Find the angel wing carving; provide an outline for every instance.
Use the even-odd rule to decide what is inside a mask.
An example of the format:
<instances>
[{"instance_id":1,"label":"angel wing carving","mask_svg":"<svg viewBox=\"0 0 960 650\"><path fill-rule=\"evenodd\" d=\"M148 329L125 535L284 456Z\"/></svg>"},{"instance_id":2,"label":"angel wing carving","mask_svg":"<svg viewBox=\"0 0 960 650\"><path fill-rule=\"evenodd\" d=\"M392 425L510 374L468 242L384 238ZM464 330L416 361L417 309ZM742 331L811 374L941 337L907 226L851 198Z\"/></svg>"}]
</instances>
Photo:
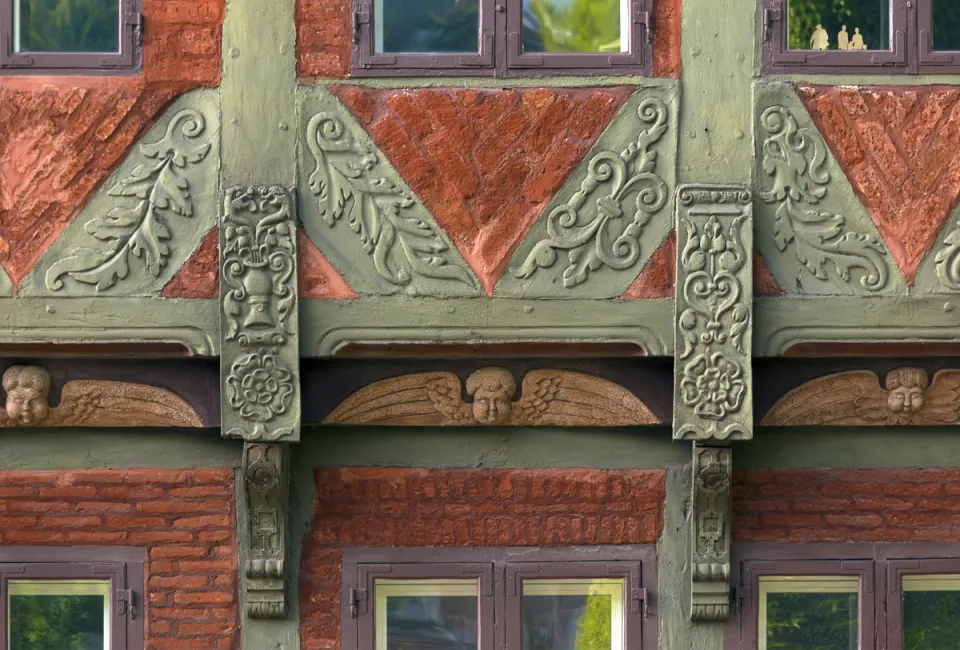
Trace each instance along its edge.
<instances>
[{"instance_id":1,"label":"angel wing carving","mask_svg":"<svg viewBox=\"0 0 960 650\"><path fill-rule=\"evenodd\" d=\"M899 368L888 373L882 388L878 375L866 370L838 373L809 381L796 388L780 399L764 418L761 424L774 426L837 425L867 426L876 425L942 425L956 423L960 418L960 370L939 370L930 383L926 371L918 368Z\"/></svg>"},{"instance_id":2,"label":"angel wing carving","mask_svg":"<svg viewBox=\"0 0 960 650\"><path fill-rule=\"evenodd\" d=\"M606 379L574 372L557 370L536 370L524 376L519 400L513 401L518 386L511 372L502 368L484 368L469 375L466 384L466 394L473 400L469 402L463 399L464 386L455 374L448 372L419 373L378 381L356 392L341 403L323 422L330 424L363 424L441 426L547 425L560 426L622 426L658 423L658 419L633 393Z\"/></svg>"},{"instance_id":3,"label":"angel wing carving","mask_svg":"<svg viewBox=\"0 0 960 650\"><path fill-rule=\"evenodd\" d=\"M147 385L121 382L93 380L75 380L66 383L62 389L60 405L51 409L49 405L50 375L45 369L33 366L12 366L3 374L3 387L6 394L5 409L0 409L0 426L88 426L111 427L154 426L203 427L203 421L190 404L167 390Z\"/></svg>"}]
</instances>

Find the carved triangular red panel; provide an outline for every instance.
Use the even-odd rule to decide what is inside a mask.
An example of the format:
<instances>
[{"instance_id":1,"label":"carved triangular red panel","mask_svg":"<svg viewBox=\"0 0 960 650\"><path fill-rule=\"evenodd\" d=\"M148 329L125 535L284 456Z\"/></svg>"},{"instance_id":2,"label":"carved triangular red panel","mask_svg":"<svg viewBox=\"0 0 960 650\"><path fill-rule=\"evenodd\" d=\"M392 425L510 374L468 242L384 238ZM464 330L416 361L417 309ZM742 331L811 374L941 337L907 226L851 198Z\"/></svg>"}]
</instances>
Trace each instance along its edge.
<instances>
[{"instance_id":1,"label":"carved triangular red panel","mask_svg":"<svg viewBox=\"0 0 960 650\"><path fill-rule=\"evenodd\" d=\"M298 227L297 235L298 279L299 298L304 299L350 299L357 298L357 294L350 288L342 277L305 233L302 229Z\"/></svg>"},{"instance_id":2,"label":"carved triangular red panel","mask_svg":"<svg viewBox=\"0 0 960 650\"><path fill-rule=\"evenodd\" d=\"M674 230L654 253L646 264L637 278L622 296L626 299L646 299L673 298L675 294L676 244L676 233Z\"/></svg>"},{"instance_id":3,"label":"carved triangular red panel","mask_svg":"<svg viewBox=\"0 0 960 650\"><path fill-rule=\"evenodd\" d=\"M219 296L219 228L215 227L204 239L199 247L181 267L176 274L164 288L161 295L170 298L215 298Z\"/></svg>"},{"instance_id":4,"label":"carved triangular red panel","mask_svg":"<svg viewBox=\"0 0 960 650\"><path fill-rule=\"evenodd\" d=\"M754 296L782 296L785 292L775 278L766 262L758 251L754 251L753 264L753 274Z\"/></svg>"},{"instance_id":5,"label":"carved triangular red panel","mask_svg":"<svg viewBox=\"0 0 960 650\"><path fill-rule=\"evenodd\" d=\"M513 252L546 206L630 95L630 87L603 88L504 90L468 90L460 89L382 90L341 85L330 88L358 119L406 182L410 185L479 276L489 296Z\"/></svg>"},{"instance_id":6,"label":"carved triangular red panel","mask_svg":"<svg viewBox=\"0 0 960 650\"><path fill-rule=\"evenodd\" d=\"M834 154L844 169L909 283L913 283L917 269L960 199L960 87L831 87L811 86L799 88L800 95Z\"/></svg>"}]
</instances>

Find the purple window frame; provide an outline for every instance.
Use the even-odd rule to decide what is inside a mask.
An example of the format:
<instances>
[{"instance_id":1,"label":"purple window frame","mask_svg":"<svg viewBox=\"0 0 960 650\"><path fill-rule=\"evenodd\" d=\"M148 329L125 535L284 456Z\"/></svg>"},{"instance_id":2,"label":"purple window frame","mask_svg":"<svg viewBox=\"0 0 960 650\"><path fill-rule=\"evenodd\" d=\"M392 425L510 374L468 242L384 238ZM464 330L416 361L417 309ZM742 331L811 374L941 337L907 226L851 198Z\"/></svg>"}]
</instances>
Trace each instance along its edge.
<instances>
[{"instance_id":1,"label":"purple window frame","mask_svg":"<svg viewBox=\"0 0 960 650\"><path fill-rule=\"evenodd\" d=\"M656 551L653 545L536 548L528 547L426 548L343 548L341 610L343 650L368 650L374 646L373 588L377 577L419 579L442 578L477 578L479 582L481 641L480 650L518 646L520 617L519 582L522 578L605 577L623 577L626 582L625 604L629 603L625 616L627 631L626 643L629 650L655 650L658 640L655 590L657 584ZM493 633L483 634L484 626Z\"/></svg>"},{"instance_id":2,"label":"purple window frame","mask_svg":"<svg viewBox=\"0 0 960 650\"><path fill-rule=\"evenodd\" d=\"M916 18L912 11L908 11L909 0L890 0L891 50L869 50L852 52L796 50L788 50L787 20L789 0L763 0L762 33L763 70L768 73L787 73L798 72L821 73L872 73L883 74L916 72L916 62L910 60L909 52L913 51Z\"/></svg>"},{"instance_id":3,"label":"purple window frame","mask_svg":"<svg viewBox=\"0 0 960 650\"><path fill-rule=\"evenodd\" d=\"M119 52L114 53L78 52L14 52L14 23L13 0L0 0L0 69L1 75L73 74L112 75L138 73L142 66L142 49L140 41L142 34L142 15L141 0L119 0Z\"/></svg>"},{"instance_id":4,"label":"purple window frame","mask_svg":"<svg viewBox=\"0 0 960 650\"><path fill-rule=\"evenodd\" d=\"M47 579L110 579L112 617L110 650L142 650L145 644L144 633L144 570L145 554L142 548L108 547L28 547L8 546L0 548L0 603L4 611L0 618L0 648L6 648L7 630L6 607L9 581L20 579L38 580Z\"/></svg>"},{"instance_id":5,"label":"purple window frame","mask_svg":"<svg viewBox=\"0 0 960 650\"><path fill-rule=\"evenodd\" d=\"M375 21L374 0L354 0L352 76L357 77L400 76L478 76L515 77L578 74L649 75L653 57L651 0L629 0L631 22L628 40L628 51L619 53L522 53L522 0L479 0L479 53L375 53Z\"/></svg>"},{"instance_id":6,"label":"purple window frame","mask_svg":"<svg viewBox=\"0 0 960 650\"><path fill-rule=\"evenodd\" d=\"M917 17L918 41L917 45L918 59L918 71L922 73L960 73L960 50L933 50L933 0L917 0Z\"/></svg>"}]
</instances>

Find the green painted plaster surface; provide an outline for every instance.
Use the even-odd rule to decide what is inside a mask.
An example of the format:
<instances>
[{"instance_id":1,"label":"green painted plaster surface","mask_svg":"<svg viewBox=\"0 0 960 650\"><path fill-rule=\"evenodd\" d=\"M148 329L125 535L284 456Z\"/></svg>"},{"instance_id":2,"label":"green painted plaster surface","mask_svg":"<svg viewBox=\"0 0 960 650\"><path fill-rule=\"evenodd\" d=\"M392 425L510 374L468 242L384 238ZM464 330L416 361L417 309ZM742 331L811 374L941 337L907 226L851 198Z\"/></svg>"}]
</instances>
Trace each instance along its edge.
<instances>
[{"instance_id":1,"label":"green painted plaster surface","mask_svg":"<svg viewBox=\"0 0 960 650\"><path fill-rule=\"evenodd\" d=\"M166 109L161 118L138 143L80 213L46 251L21 284L19 294L25 296L134 296L157 295L196 249L217 222L220 124L218 94L213 90L195 90L181 96ZM98 264L77 255L85 251L108 250L110 242L105 240L107 232L121 241L126 240L108 260ZM161 265L151 270L145 261L151 257L154 246L167 248L169 255ZM91 270L86 273L61 274L64 268ZM164 196L164 191L176 196L176 206ZM112 260L125 256L125 261L113 266ZM135 232L144 238L139 240L129 234ZM158 150L150 146L162 142ZM157 169L158 176L147 175ZM85 281L75 279L93 275ZM113 284L106 286L112 276Z\"/></svg>"},{"instance_id":2,"label":"green painted plaster surface","mask_svg":"<svg viewBox=\"0 0 960 650\"><path fill-rule=\"evenodd\" d=\"M812 74L776 75L765 75L765 78L772 80L783 80L801 84L810 84L834 86L864 85L879 86L960 85L960 75L953 74L917 75L887 75L871 74L867 76L854 74L840 75Z\"/></svg>"},{"instance_id":3,"label":"green painted plaster surface","mask_svg":"<svg viewBox=\"0 0 960 650\"><path fill-rule=\"evenodd\" d=\"M678 86L642 87L633 93L553 199L549 202L512 257L496 288L496 297L542 298L612 298L621 296L672 229L673 197L676 184L676 148L678 113ZM661 198L659 210L638 213L638 195L648 192L647 205L655 194ZM621 216L604 218L597 202L603 197L613 197ZM598 254L596 264L589 265L582 280L565 276L578 265L582 266L595 250ZM655 106L652 102L662 102L665 132L656 132ZM636 221L648 219L635 235L619 240ZM623 166L619 173L609 174L605 167L612 162L615 167ZM589 226L596 227L596 234L586 239L582 234ZM633 240L640 246L638 255L624 242ZM572 214L576 215L576 224L563 223ZM586 179L594 189L582 194ZM631 159L623 154L637 151L639 143L639 153ZM572 210L563 209L566 203ZM632 178L632 189L627 189Z\"/></svg>"},{"instance_id":4,"label":"green painted plaster surface","mask_svg":"<svg viewBox=\"0 0 960 650\"><path fill-rule=\"evenodd\" d=\"M960 207L957 207L942 228L933 246L918 268L910 292L915 294L936 293L957 293L960 286L960 269L957 264L960 260L960 249L955 245L950 245L945 241L948 237L954 242L960 234ZM948 287L944 282L943 278L947 279L955 288ZM936 259L942 252L943 258L941 262Z\"/></svg>"},{"instance_id":5,"label":"green painted plaster surface","mask_svg":"<svg viewBox=\"0 0 960 650\"><path fill-rule=\"evenodd\" d=\"M357 85L366 87L387 89L400 88L467 87L474 88L492 88L496 89L523 88L563 87L567 88L616 86L631 85L646 87L664 86L668 87L678 85L675 80L667 78L607 75L586 76L551 76L518 78L466 77L412 77L392 78L388 77L376 78L327 79L316 81L313 85Z\"/></svg>"},{"instance_id":6,"label":"green painted plaster surface","mask_svg":"<svg viewBox=\"0 0 960 650\"><path fill-rule=\"evenodd\" d=\"M219 349L218 301L214 300L193 300L153 298L89 297L85 298L0 298L0 342L5 343L180 343L197 356L217 356Z\"/></svg>"},{"instance_id":7,"label":"green painted plaster surface","mask_svg":"<svg viewBox=\"0 0 960 650\"><path fill-rule=\"evenodd\" d=\"M12 281L10 280L9 276L4 269L0 266L0 296L8 296L12 295L13 287Z\"/></svg>"},{"instance_id":8,"label":"green painted plaster surface","mask_svg":"<svg viewBox=\"0 0 960 650\"><path fill-rule=\"evenodd\" d=\"M654 356L671 355L673 347L673 300L600 301L596 300L414 299L406 297L385 297L338 301L301 301L301 355L306 356L329 356L348 343L456 343L465 344L523 342L582 342L635 343Z\"/></svg>"}]
</instances>

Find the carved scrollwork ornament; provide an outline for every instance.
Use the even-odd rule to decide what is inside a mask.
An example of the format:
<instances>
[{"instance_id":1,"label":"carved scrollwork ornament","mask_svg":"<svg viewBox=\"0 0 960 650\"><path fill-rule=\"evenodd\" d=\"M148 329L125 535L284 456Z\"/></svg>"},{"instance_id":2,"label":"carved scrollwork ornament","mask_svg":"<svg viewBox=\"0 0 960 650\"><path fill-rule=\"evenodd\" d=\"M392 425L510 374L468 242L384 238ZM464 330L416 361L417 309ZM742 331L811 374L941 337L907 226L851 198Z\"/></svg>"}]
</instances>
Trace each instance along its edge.
<instances>
[{"instance_id":1,"label":"carved scrollwork ornament","mask_svg":"<svg viewBox=\"0 0 960 650\"><path fill-rule=\"evenodd\" d=\"M677 217L678 244L677 261L676 337L678 353L675 360L674 437L678 439L715 440L748 439L752 436L751 384L752 266L749 259L752 246L752 198L748 189L737 187L684 187L678 192Z\"/></svg>"},{"instance_id":2,"label":"carved scrollwork ornament","mask_svg":"<svg viewBox=\"0 0 960 650\"><path fill-rule=\"evenodd\" d=\"M693 485L691 525L691 621L725 621L729 615L729 593L731 569L730 550L730 535L732 488L732 453L729 447L706 447L695 443L693 447Z\"/></svg>"},{"instance_id":3,"label":"carved scrollwork ornament","mask_svg":"<svg viewBox=\"0 0 960 650\"><path fill-rule=\"evenodd\" d=\"M283 618L286 614L284 571L286 532L287 471L286 462L287 451L282 444L246 444L244 448L243 479L245 493L248 540L248 556L245 565L247 614L253 618Z\"/></svg>"},{"instance_id":4,"label":"carved scrollwork ornament","mask_svg":"<svg viewBox=\"0 0 960 650\"><path fill-rule=\"evenodd\" d=\"M954 291L960 291L960 225L957 225L945 238L940 249L936 254L935 261L935 267L938 278L945 287Z\"/></svg>"},{"instance_id":5,"label":"carved scrollwork ornament","mask_svg":"<svg viewBox=\"0 0 960 650\"><path fill-rule=\"evenodd\" d=\"M802 268L821 281L828 281L832 273L846 283L855 282L854 275L859 275L858 285L870 292L880 291L887 285L889 274L883 244L871 234L853 232L847 229L845 218L841 215L819 210L817 206L827 193L831 177L826 167L827 147L815 129L799 126L795 117L785 106L776 105L765 108L760 118L760 126L765 135L762 147L762 170L770 179L770 187L757 193L759 198L769 204L776 204L775 244L782 253L791 248Z\"/></svg>"},{"instance_id":6,"label":"carved scrollwork ornament","mask_svg":"<svg viewBox=\"0 0 960 650\"><path fill-rule=\"evenodd\" d=\"M602 151L592 156L588 164L586 176L577 192L565 203L554 208L547 217L547 237L536 244L519 267L510 271L518 278L529 278L539 270L551 267L557 262L558 251L566 251L568 262L562 277L563 287L573 288L587 281L591 272L604 267L619 271L634 267L640 256L640 238L649 220L665 206L669 192L666 183L656 170L657 154L655 147L667 130L668 108L660 98L646 98L637 108L638 119L645 125L634 142L621 152Z\"/></svg>"}]
</instances>

